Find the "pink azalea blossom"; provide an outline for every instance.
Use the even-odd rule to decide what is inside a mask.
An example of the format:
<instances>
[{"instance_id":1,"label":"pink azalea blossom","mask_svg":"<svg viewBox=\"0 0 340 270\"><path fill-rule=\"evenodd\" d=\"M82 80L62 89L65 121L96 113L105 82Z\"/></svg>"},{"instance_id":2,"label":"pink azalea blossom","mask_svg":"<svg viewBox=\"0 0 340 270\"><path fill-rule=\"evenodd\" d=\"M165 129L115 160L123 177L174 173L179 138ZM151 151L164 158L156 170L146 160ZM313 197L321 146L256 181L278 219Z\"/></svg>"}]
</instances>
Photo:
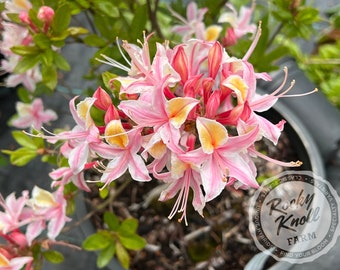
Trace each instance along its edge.
<instances>
[{"instance_id":1,"label":"pink azalea blossom","mask_svg":"<svg viewBox=\"0 0 340 270\"><path fill-rule=\"evenodd\" d=\"M0 231L5 234L14 230L25 224L25 223L22 222L22 216L24 209L29 198L29 196L28 191L23 191L21 196L17 198L16 198L14 193L12 193L5 199L0 195L0 204L4 211L0 213Z\"/></svg>"},{"instance_id":2,"label":"pink azalea blossom","mask_svg":"<svg viewBox=\"0 0 340 270\"><path fill-rule=\"evenodd\" d=\"M11 13L19 13L24 11L28 12L27 11L32 8L32 5L30 1L28 0L8 0L10 1L5 1L5 6L6 12Z\"/></svg>"},{"instance_id":3,"label":"pink azalea blossom","mask_svg":"<svg viewBox=\"0 0 340 270\"><path fill-rule=\"evenodd\" d=\"M150 177L144 161L138 153L140 151L142 140L139 129L134 129L128 132L124 130L119 120L113 120L106 126L105 135L106 141L108 142L109 146L105 152L101 152L101 156L109 160L109 163L105 166L102 165L103 169L103 174L100 180L106 186L124 174L128 170L133 179L139 181L150 181L152 177Z\"/></svg>"},{"instance_id":4,"label":"pink azalea blossom","mask_svg":"<svg viewBox=\"0 0 340 270\"><path fill-rule=\"evenodd\" d=\"M0 253L0 269L5 270L17 270L24 269L22 268L26 265L28 265L33 261L33 257L28 256L16 257L8 258L1 253L1 250ZM32 269L30 268L25 268L28 269Z\"/></svg>"},{"instance_id":5,"label":"pink azalea blossom","mask_svg":"<svg viewBox=\"0 0 340 270\"><path fill-rule=\"evenodd\" d=\"M205 39L205 26L203 21L205 13L209 10L205 8L198 9L197 4L194 2L190 2L187 7L186 19L184 18L180 15L173 11L172 10L172 15L178 19L182 24L183 25L175 25L172 29L173 32L181 34L183 42L184 41L186 41L193 37L203 40Z\"/></svg>"},{"instance_id":6,"label":"pink azalea blossom","mask_svg":"<svg viewBox=\"0 0 340 270\"><path fill-rule=\"evenodd\" d=\"M18 115L19 116L11 121L11 125L18 128L29 128L31 127L40 130L43 124L44 124L57 119L57 114L50 109L44 110L43 104L41 98L35 98L31 104L27 104L22 102L17 102L16 107Z\"/></svg>"},{"instance_id":7,"label":"pink azalea blossom","mask_svg":"<svg viewBox=\"0 0 340 270\"><path fill-rule=\"evenodd\" d=\"M219 18L218 22L221 23L226 23L226 22L230 24L232 28L236 38L237 39L243 36L248 33L250 33L254 34L256 30L256 25L250 23L252 16L253 11L254 9L254 5L250 8L243 6L241 8L239 14L237 12L232 4L228 3L225 5L232 11L223 13Z\"/></svg>"},{"instance_id":8,"label":"pink azalea blossom","mask_svg":"<svg viewBox=\"0 0 340 270\"><path fill-rule=\"evenodd\" d=\"M62 187L53 193L51 193L36 186L32 189L32 197L29 202L29 206L33 209L33 215L32 220L29 224L27 228L26 235L28 242L31 243L33 239L39 235L46 226L46 222L48 223L47 230L47 235L50 239L54 240L59 234L65 223L71 220L66 215L66 205L67 203L64 197Z\"/></svg>"},{"instance_id":9,"label":"pink azalea blossom","mask_svg":"<svg viewBox=\"0 0 340 270\"><path fill-rule=\"evenodd\" d=\"M203 217L203 209L205 206L205 202L206 200L201 187L203 181L200 172L200 165L202 162L201 158L195 161L198 163L190 162L184 162L185 158L182 158L186 155L177 155L173 154L171 157L171 169L169 173L163 173L156 175L159 177L166 183L169 183L168 187L161 193L159 200L161 201L165 201L172 198L178 194L178 196L171 212L169 216L170 219L174 217L176 213L183 213L179 220L180 223L184 219L186 225L187 223L186 211L190 188L193 190L193 197L192 204L195 210ZM189 144L189 149L193 149L194 145L193 146L194 140L188 140L193 143ZM192 139L196 139L193 136Z\"/></svg>"},{"instance_id":10,"label":"pink azalea blossom","mask_svg":"<svg viewBox=\"0 0 340 270\"><path fill-rule=\"evenodd\" d=\"M53 180L52 187L59 186L63 186L67 184L68 183L73 182L78 188L87 192L90 192L90 189L86 183L84 176L84 172L82 171L76 174L74 174L72 169L68 167L61 167L51 172L49 175Z\"/></svg>"},{"instance_id":11,"label":"pink azalea blossom","mask_svg":"<svg viewBox=\"0 0 340 270\"><path fill-rule=\"evenodd\" d=\"M76 106L75 101L77 97L76 97L71 100L69 104L72 115L77 124L71 131L65 131L53 136L42 136L47 139L53 144L59 140L66 140L61 150L63 155L68 158L68 161L74 175L78 175L84 168L89 159L97 152L101 153L102 151L106 151L105 147L100 136L98 128L95 126L90 114L90 110L95 101L95 98L87 98ZM83 185L82 181L78 184Z\"/></svg>"}]
</instances>

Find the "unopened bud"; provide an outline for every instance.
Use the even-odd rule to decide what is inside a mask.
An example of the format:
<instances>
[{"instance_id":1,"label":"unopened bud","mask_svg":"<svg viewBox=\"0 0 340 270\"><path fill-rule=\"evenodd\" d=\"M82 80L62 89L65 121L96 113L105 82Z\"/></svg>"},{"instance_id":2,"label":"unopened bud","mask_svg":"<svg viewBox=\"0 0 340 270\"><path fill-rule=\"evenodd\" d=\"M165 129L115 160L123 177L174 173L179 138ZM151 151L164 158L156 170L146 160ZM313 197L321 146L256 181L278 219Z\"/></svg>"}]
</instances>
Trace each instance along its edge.
<instances>
[{"instance_id":1,"label":"unopened bud","mask_svg":"<svg viewBox=\"0 0 340 270\"><path fill-rule=\"evenodd\" d=\"M37 16L37 18L41 21L49 24L53 20L55 12L54 11L51 7L45 6L41 6L39 10Z\"/></svg>"}]
</instances>

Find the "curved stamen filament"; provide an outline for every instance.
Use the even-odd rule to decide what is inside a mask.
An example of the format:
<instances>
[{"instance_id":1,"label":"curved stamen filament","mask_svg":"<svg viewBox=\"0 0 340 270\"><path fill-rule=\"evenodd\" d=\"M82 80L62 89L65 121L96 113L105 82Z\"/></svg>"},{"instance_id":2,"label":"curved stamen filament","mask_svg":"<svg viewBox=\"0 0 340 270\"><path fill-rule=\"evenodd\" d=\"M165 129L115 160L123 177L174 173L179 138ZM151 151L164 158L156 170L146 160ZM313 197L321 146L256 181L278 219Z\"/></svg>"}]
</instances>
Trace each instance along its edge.
<instances>
[{"instance_id":1,"label":"curved stamen filament","mask_svg":"<svg viewBox=\"0 0 340 270\"><path fill-rule=\"evenodd\" d=\"M278 165L280 166L287 167L298 167L302 165L304 163L300 161L298 161L282 162L283 161L276 160L265 155L253 149L248 149L248 150L257 156L263 159Z\"/></svg>"}]
</instances>

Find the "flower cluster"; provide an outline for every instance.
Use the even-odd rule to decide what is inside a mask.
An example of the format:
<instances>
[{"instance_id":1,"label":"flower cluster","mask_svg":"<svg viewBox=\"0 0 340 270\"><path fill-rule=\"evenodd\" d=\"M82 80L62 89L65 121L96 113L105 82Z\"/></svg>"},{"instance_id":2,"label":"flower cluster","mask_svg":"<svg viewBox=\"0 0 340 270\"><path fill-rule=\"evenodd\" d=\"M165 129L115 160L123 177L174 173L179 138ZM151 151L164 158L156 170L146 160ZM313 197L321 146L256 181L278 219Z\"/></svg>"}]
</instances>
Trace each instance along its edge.
<instances>
[{"instance_id":1,"label":"flower cluster","mask_svg":"<svg viewBox=\"0 0 340 270\"><path fill-rule=\"evenodd\" d=\"M0 268L9 269L21 269L25 264L29 270L33 260L33 256L31 248L37 240L39 241L38 237L47 229L47 236L50 240L54 241L59 234L65 223L71 220L66 215L66 202L62 188L52 193L35 186L30 197L28 191L23 191L21 196L16 198L14 193L10 194L5 200L1 195L0 200L0 204L3 209L0 213L0 237L6 241L6 245L0 244Z\"/></svg>"},{"instance_id":2,"label":"flower cluster","mask_svg":"<svg viewBox=\"0 0 340 270\"><path fill-rule=\"evenodd\" d=\"M128 68L107 57L102 61L126 71L128 75L111 78L110 85L119 85L118 89L119 105L115 107L109 94L101 88L97 89L93 96L86 98L75 105L75 98L69 103L73 117L77 124L71 131L66 131L54 136L43 136L51 142L66 140L61 149L61 153L68 159L69 167L60 168L49 174L55 181L55 185L61 185L71 181L82 190L90 191L84 179L84 170L95 167L102 173L100 180L105 187L128 171L135 181L151 181L150 175L162 182L169 183L159 198L162 202L179 194L169 218L173 217L177 212L184 212L179 220L186 219L186 208L190 189L193 190L193 206L202 216L205 203L217 197L226 186L233 185L244 188L250 187L257 188L256 169L253 158L257 156L269 159L255 150L255 142L265 137L276 144L284 125L284 120L274 125L256 113L267 110L275 103L278 98L286 93L291 87L279 94L285 83L271 95L259 95L256 91L256 79L270 80L268 73L255 73L253 67L247 60L255 46L260 34L259 30L246 56L242 59L229 56L220 43L193 39L178 45L171 49L168 44L157 44L157 50L154 57L150 56L148 40L151 36L145 37L141 48L124 41L122 46L131 59ZM92 117L91 110L93 106L102 111L103 119L99 122ZM299 166L300 162L283 163L276 161L283 166Z\"/></svg>"}]
</instances>

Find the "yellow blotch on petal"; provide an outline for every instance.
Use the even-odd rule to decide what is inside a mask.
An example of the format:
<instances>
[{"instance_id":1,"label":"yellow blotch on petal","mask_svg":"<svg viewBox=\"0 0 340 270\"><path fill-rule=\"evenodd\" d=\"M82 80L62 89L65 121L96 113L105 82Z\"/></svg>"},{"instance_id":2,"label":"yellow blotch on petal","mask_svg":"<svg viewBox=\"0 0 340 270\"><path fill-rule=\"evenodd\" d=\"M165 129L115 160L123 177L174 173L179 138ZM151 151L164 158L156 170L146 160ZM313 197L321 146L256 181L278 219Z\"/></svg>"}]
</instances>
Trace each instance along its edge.
<instances>
[{"instance_id":1,"label":"yellow blotch on petal","mask_svg":"<svg viewBox=\"0 0 340 270\"><path fill-rule=\"evenodd\" d=\"M86 127L92 126L90 125L94 124L90 114L91 105L92 106L94 102L94 99L92 98L86 98L86 99L82 101L77 104L77 113L80 118L85 121Z\"/></svg>"},{"instance_id":2,"label":"yellow blotch on petal","mask_svg":"<svg viewBox=\"0 0 340 270\"><path fill-rule=\"evenodd\" d=\"M148 151L152 157L156 159L160 159L165 153L167 148L165 144L161 140L156 143L150 148L149 147Z\"/></svg>"},{"instance_id":3,"label":"yellow blotch on petal","mask_svg":"<svg viewBox=\"0 0 340 270\"><path fill-rule=\"evenodd\" d=\"M10 265L9 261L8 260L5 256L0 253L0 267L9 267Z\"/></svg>"},{"instance_id":4,"label":"yellow blotch on petal","mask_svg":"<svg viewBox=\"0 0 340 270\"><path fill-rule=\"evenodd\" d=\"M216 41L218 38L222 30L222 27L218 25L212 25L208 27L207 26L205 33L205 40L210 41Z\"/></svg>"},{"instance_id":5,"label":"yellow blotch on petal","mask_svg":"<svg viewBox=\"0 0 340 270\"><path fill-rule=\"evenodd\" d=\"M42 207L52 207L57 205L57 203L52 193L49 192L36 186L35 186L32 191L32 197L31 202L35 205L33 206Z\"/></svg>"},{"instance_id":6,"label":"yellow blotch on petal","mask_svg":"<svg viewBox=\"0 0 340 270\"><path fill-rule=\"evenodd\" d=\"M239 104L243 104L245 101L247 97L248 90L248 86L240 76L236 75L232 75L228 77L224 83L223 81L223 85L229 88L234 91L237 96L238 102Z\"/></svg>"},{"instance_id":7,"label":"yellow blotch on petal","mask_svg":"<svg viewBox=\"0 0 340 270\"><path fill-rule=\"evenodd\" d=\"M25 10L29 10L31 7L31 5L29 1L25 0L15 0L13 1L15 5Z\"/></svg>"},{"instance_id":8,"label":"yellow blotch on petal","mask_svg":"<svg viewBox=\"0 0 340 270\"><path fill-rule=\"evenodd\" d=\"M175 127L178 128L185 122L190 111L197 105L199 101L195 99L191 98L174 98L167 102L167 107L166 107L171 124Z\"/></svg>"},{"instance_id":9,"label":"yellow blotch on petal","mask_svg":"<svg viewBox=\"0 0 340 270\"><path fill-rule=\"evenodd\" d=\"M182 177L185 171L189 166L190 168L190 164L186 163L185 163L179 159L174 155L172 155L171 160L171 174L174 178L178 178Z\"/></svg>"},{"instance_id":10,"label":"yellow blotch on petal","mask_svg":"<svg viewBox=\"0 0 340 270\"><path fill-rule=\"evenodd\" d=\"M105 134L106 140L109 144L124 148L128 145L129 141L128 135L126 133L125 129L124 129L120 120L111 120L107 125L105 129Z\"/></svg>"},{"instance_id":11,"label":"yellow blotch on petal","mask_svg":"<svg viewBox=\"0 0 340 270\"><path fill-rule=\"evenodd\" d=\"M214 120L209 119L201 117L197 117L197 128L203 152L210 154L214 152L214 149L218 148L218 147L223 145L227 142L228 138L228 133L225 127L221 124Z\"/></svg>"}]
</instances>

